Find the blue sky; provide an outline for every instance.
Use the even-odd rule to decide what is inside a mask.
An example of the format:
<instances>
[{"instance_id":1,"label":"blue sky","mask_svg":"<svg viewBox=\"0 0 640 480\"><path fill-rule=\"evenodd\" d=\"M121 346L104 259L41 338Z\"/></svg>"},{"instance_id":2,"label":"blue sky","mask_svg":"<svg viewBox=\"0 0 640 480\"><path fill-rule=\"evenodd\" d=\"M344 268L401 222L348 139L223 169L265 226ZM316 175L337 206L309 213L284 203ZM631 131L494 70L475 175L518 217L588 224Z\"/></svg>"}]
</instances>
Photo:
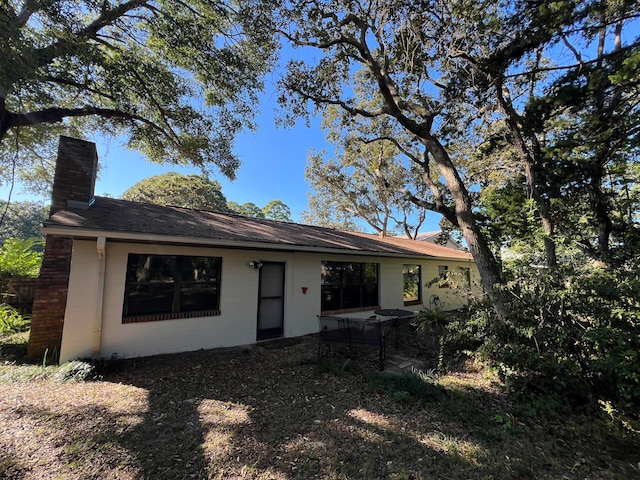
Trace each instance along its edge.
<instances>
[{"instance_id":1,"label":"blue sky","mask_svg":"<svg viewBox=\"0 0 640 480\"><path fill-rule=\"evenodd\" d=\"M332 154L335 148L327 142L318 117L312 121L308 128L302 120L293 128L276 127L275 123L277 102L273 84L267 81L267 91L261 98L257 120L258 128L255 132L247 131L238 136L235 146L235 151L242 162L235 181L230 181L220 174L212 176L222 184L222 190L227 200L240 203L253 202L261 208L274 199L282 200L291 209L293 220L298 222L300 213L307 209L307 194L310 190L304 176L307 154L312 149L318 151L323 149ZM162 165L149 162L141 154L123 148L124 138L109 139L97 137L88 139L96 142L101 168L95 191L98 196L108 194L117 198L127 189L142 179L171 171L200 174L199 169L170 165ZM21 192L21 186L16 184L11 201L34 199L49 202L48 197L39 197ZM429 213L421 231L438 231L439 214ZM4 185L0 187L0 198L7 200L9 187Z\"/></svg>"},{"instance_id":2,"label":"blue sky","mask_svg":"<svg viewBox=\"0 0 640 480\"><path fill-rule=\"evenodd\" d=\"M296 221L301 212L307 208L307 193L309 189L304 177L307 152L311 149L325 149L329 152L333 151L333 147L327 143L317 120L308 128L302 121L294 128L287 129L275 126L275 110L276 104L275 93L265 93L259 106L260 113L257 119L258 130L243 132L236 140L235 151L241 161L241 166L237 173L235 181L230 181L220 174L214 176L223 186L222 191L228 200L240 203L252 202L261 207L276 198L288 205ZM102 195L107 193L118 198L126 189L144 178L170 171L177 171L181 173L200 173L198 169L168 165L161 165L150 163L140 154L124 149L118 140L108 140L102 144L97 140L98 150L102 168L96 187L96 194Z\"/></svg>"}]
</instances>

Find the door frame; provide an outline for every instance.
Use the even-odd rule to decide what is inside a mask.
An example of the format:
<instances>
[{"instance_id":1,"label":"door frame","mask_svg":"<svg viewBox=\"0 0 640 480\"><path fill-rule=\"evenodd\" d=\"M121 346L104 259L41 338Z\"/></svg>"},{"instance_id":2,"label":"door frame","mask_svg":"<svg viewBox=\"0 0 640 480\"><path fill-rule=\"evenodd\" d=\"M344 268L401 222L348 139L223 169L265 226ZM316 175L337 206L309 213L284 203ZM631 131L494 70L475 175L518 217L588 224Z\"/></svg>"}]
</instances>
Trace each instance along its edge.
<instances>
[{"instance_id":1,"label":"door frame","mask_svg":"<svg viewBox=\"0 0 640 480\"><path fill-rule=\"evenodd\" d=\"M285 301L286 291L285 293L286 279L286 262L280 261L259 261L262 265L259 272L257 306L256 337L256 341L266 340L279 338L283 338L284 334ZM278 333L278 327L266 330L274 330L275 335L267 333L266 335L260 327L261 313L261 304L263 299L281 299L282 313L279 323L279 331ZM281 266L282 276L282 283L281 288L282 294L278 296L263 297L262 294L263 285L262 284L263 280L262 271L265 265L277 265Z\"/></svg>"}]
</instances>

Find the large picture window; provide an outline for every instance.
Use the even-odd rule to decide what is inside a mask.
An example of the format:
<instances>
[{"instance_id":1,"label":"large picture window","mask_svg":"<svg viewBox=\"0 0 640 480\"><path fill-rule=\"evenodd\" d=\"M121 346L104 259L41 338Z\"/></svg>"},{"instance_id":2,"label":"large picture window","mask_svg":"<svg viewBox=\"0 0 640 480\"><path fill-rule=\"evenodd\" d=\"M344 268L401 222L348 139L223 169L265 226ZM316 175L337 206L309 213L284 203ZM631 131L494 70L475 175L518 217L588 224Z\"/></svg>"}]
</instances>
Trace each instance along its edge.
<instances>
[{"instance_id":1,"label":"large picture window","mask_svg":"<svg viewBox=\"0 0 640 480\"><path fill-rule=\"evenodd\" d=\"M374 263L339 262L322 262L321 308L323 312L329 311L355 309L369 307L375 307L379 305L378 290L378 264Z\"/></svg>"},{"instance_id":2,"label":"large picture window","mask_svg":"<svg viewBox=\"0 0 640 480\"><path fill-rule=\"evenodd\" d=\"M128 258L123 316L123 323L216 315L219 313L221 257L183 256L147 254L129 254Z\"/></svg>"},{"instance_id":3,"label":"large picture window","mask_svg":"<svg viewBox=\"0 0 640 480\"><path fill-rule=\"evenodd\" d=\"M403 267L403 299L405 305L413 305L421 303L422 299L421 276L421 266L416 264L405 264Z\"/></svg>"}]
</instances>

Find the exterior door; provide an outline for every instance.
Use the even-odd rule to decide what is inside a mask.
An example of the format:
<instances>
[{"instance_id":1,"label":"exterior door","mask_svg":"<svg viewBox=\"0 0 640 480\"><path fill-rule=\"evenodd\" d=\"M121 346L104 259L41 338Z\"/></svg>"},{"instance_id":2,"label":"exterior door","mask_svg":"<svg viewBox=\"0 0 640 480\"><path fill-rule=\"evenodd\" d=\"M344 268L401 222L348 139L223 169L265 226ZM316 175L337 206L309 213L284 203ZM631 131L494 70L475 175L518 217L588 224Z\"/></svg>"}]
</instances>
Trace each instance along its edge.
<instances>
[{"instance_id":1,"label":"exterior door","mask_svg":"<svg viewBox=\"0 0 640 480\"><path fill-rule=\"evenodd\" d=\"M258 315L257 340L262 340L283 337L284 305L285 264L277 262L263 262L259 272Z\"/></svg>"}]
</instances>

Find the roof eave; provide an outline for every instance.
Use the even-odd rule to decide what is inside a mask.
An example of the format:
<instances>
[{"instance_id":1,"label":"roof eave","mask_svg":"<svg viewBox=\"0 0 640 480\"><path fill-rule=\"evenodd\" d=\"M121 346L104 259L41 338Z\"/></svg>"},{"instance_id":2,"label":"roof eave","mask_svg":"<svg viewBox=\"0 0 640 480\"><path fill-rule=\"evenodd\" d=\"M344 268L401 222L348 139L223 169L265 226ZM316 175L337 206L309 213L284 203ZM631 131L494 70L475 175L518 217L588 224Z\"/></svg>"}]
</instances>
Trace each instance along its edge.
<instances>
[{"instance_id":1,"label":"roof eave","mask_svg":"<svg viewBox=\"0 0 640 480\"><path fill-rule=\"evenodd\" d=\"M398 258L427 258L437 260L472 262L472 259L429 255L425 253L413 252L408 253L398 252L385 252L369 250L364 250L310 246L306 245L235 240L187 236L110 231L60 226L45 226L40 231L48 235L64 236L82 239L95 239L99 237L122 242L166 244L196 246L221 247L241 249L289 251L315 253L328 253L348 255L389 257Z\"/></svg>"}]
</instances>

